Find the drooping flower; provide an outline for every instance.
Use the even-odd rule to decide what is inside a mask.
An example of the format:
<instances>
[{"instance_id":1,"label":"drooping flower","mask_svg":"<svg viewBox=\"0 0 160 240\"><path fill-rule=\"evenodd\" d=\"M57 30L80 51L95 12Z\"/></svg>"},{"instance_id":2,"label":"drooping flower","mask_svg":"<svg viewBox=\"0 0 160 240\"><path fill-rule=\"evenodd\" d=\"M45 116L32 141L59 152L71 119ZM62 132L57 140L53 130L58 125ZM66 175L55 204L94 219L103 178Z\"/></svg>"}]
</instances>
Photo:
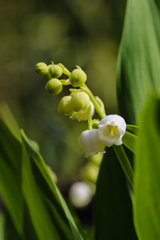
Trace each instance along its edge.
<instances>
[{"instance_id":1,"label":"drooping flower","mask_svg":"<svg viewBox=\"0 0 160 240\"><path fill-rule=\"evenodd\" d=\"M113 145L113 144L117 145L121 145L122 143L122 138L125 133L126 129L126 123L124 119L120 116L116 115L109 115L107 116L101 120L99 125L98 132L98 138L105 146L109 147Z\"/></svg>"},{"instance_id":2,"label":"drooping flower","mask_svg":"<svg viewBox=\"0 0 160 240\"><path fill-rule=\"evenodd\" d=\"M98 139L98 135L99 131L98 129L93 129L91 130L87 130L83 132L82 133L80 139L81 146L83 150L85 153L85 157L87 157L93 154L95 154L99 152L104 152L104 146L101 141L101 140Z\"/></svg>"},{"instance_id":3,"label":"drooping flower","mask_svg":"<svg viewBox=\"0 0 160 240\"><path fill-rule=\"evenodd\" d=\"M99 152L104 152L104 148L105 146L110 147L114 144L117 145L121 145L122 143L122 138L125 133L126 129L126 125L125 121L121 116L115 115L108 115L100 121L98 129L87 130L87 131L82 132L80 139L81 146L85 153L85 157L95 154Z\"/></svg>"}]
</instances>

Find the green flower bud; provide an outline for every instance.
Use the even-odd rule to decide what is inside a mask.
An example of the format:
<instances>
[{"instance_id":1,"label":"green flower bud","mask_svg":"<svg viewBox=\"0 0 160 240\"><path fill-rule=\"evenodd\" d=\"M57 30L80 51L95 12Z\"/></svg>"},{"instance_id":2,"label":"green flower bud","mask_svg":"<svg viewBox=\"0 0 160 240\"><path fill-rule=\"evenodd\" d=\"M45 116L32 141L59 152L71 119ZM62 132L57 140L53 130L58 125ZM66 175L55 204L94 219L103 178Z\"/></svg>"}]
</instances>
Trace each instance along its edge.
<instances>
[{"instance_id":1,"label":"green flower bud","mask_svg":"<svg viewBox=\"0 0 160 240\"><path fill-rule=\"evenodd\" d=\"M93 116L95 112L94 105L93 106L92 102L90 102L90 107L87 109L83 111L73 113L73 115L71 117L72 120L82 121L86 121L91 117Z\"/></svg>"},{"instance_id":2,"label":"green flower bud","mask_svg":"<svg viewBox=\"0 0 160 240\"><path fill-rule=\"evenodd\" d=\"M66 96L62 98L59 103L58 108L58 112L61 114L66 116L71 115L72 111L71 104L71 98L73 97L69 96Z\"/></svg>"},{"instance_id":3,"label":"green flower bud","mask_svg":"<svg viewBox=\"0 0 160 240\"><path fill-rule=\"evenodd\" d=\"M61 67L57 65L51 65L49 69L49 71L51 75L51 77L56 78L58 78L62 75L63 71Z\"/></svg>"},{"instance_id":4,"label":"green flower bud","mask_svg":"<svg viewBox=\"0 0 160 240\"><path fill-rule=\"evenodd\" d=\"M89 108L90 104L90 99L89 97L86 93L82 92L77 92L79 93L75 93L72 97L71 102L72 110L76 112L84 111L85 110Z\"/></svg>"},{"instance_id":5,"label":"green flower bud","mask_svg":"<svg viewBox=\"0 0 160 240\"><path fill-rule=\"evenodd\" d=\"M48 64L48 71L46 75L45 73L45 77L49 80L52 78L50 73L49 70L52 65L51 63L49 66Z\"/></svg>"},{"instance_id":6,"label":"green flower bud","mask_svg":"<svg viewBox=\"0 0 160 240\"><path fill-rule=\"evenodd\" d=\"M74 70L73 70L69 77L70 82L73 87L79 87L83 85L86 81L87 80L87 76L86 76L85 72L80 69L76 69Z\"/></svg>"},{"instance_id":7,"label":"green flower bud","mask_svg":"<svg viewBox=\"0 0 160 240\"><path fill-rule=\"evenodd\" d=\"M35 71L37 74L44 75L48 73L48 67L45 63L41 62L35 65Z\"/></svg>"},{"instance_id":8,"label":"green flower bud","mask_svg":"<svg viewBox=\"0 0 160 240\"><path fill-rule=\"evenodd\" d=\"M57 79L53 78L54 79L50 79L47 83L45 87L45 90L51 94L55 95L59 94L62 90L63 86L61 82Z\"/></svg>"}]
</instances>

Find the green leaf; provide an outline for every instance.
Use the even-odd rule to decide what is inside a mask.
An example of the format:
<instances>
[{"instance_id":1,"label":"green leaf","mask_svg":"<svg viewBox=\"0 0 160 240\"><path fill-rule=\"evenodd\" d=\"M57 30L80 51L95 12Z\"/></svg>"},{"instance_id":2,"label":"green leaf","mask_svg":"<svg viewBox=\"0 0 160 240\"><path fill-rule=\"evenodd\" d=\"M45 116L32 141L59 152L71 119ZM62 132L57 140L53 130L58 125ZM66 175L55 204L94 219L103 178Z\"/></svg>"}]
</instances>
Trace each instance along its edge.
<instances>
[{"instance_id":1,"label":"green leaf","mask_svg":"<svg viewBox=\"0 0 160 240\"><path fill-rule=\"evenodd\" d=\"M22 236L23 232L23 226L22 222L23 218L23 210L22 212L23 205L23 201L21 185L22 179L21 173L22 159L22 154L21 143L12 134L14 130L11 132L4 122L0 118L0 193L2 197L7 209L10 214L12 219L19 234Z\"/></svg>"},{"instance_id":2,"label":"green leaf","mask_svg":"<svg viewBox=\"0 0 160 240\"><path fill-rule=\"evenodd\" d=\"M127 125L126 130L131 133L135 135L139 134L138 133L139 127L134 125Z\"/></svg>"},{"instance_id":3,"label":"green leaf","mask_svg":"<svg viewBox=\"0 0 160 240\"><path fill-rule=\"evenodd\" d=\"M1 210L0 215L0 240L5 240L5 229L4 231L5 223L5 216L3 212Z\"/></svg>"},{"instance_id":4,"label":"green leaf","mask_svg":"<svg viewBox=\"0 0 160 240\"><path fill-rule=\"evenodd\" d=\"M66 205L64 200L52 180L44 162L38 151L36 149L31 141L22 133L23 137L22 138L15 121L5 104L0 110L1 115L0 122L0 193L7 210L10 221L6 221L6 230L13 232L12 237L16 240L20 239L39 240L63 239L66 240L83 240ZM7 234L5 239L11 239L11 236ZM6 120L7 126L2 119Z\"/></svg>"},{"instance_id":5,"label":"green leaf","mask_svg":"<svg viewBox=\"0 0 160 240\"><path fill-rule=\"evenodd\" d=\"M106 149L106 153L103 160L101 165L100 170L99 176L97 184L97 190L95 198L96 202L96 233L95 240L107 239L114 240L135 240L137 239L134 228L133 224L132 211L132 205L127 188L125 176L119 163L116 155L112 147Z\"/></svg>"},{"instance_id":6,"label":"green leaf","mask_svg":"<svg viewBox=\"0 0 160 240\"><path fill-rule=\"evenodd\" d=\"M15 225L12 220L10 215L6 209L4 210L3 211L3 222L4 220L3 225L3 229L1 229L3 233L3 237L1 238L0 239L1 240L12 240L10 239L17 240L21 240L24 238L20 237L20 236L17 231L15 227Z\"/></svg>"},{"instance_id":7,"label":"green leaf","mask_svg":"<svg viewBox=\"0 0 160 240\"><path fill-rule=\"evenodd\" d=\"M129 0L127 6L125 21L121 44L119 56L118 73L118 101L120 113L125 119L128 124L135 124L138 118L139 114L151 92L154 90L160 93L160 26L160 0Z\"/></svg>"},{"instance_id":8,"label":"green leaf","mask_svg":"<svg viewBox=\"0 0 160 240\"><path fill-rule=\"evenodd\" d=\"M58 194L64 209L66 215L68 219L72 232L73 235L75 240L82 240L82 237L79 232L72 216L66 204L66 203L63 198L58 188L57 187L57 192Z\"/></svg>"},{"instance_id":9,"label":"green leaf","mask_svg":"<svg viewBox=\"0 0 160 240\"><path fill-rule=\"evenodd\" d=\"M23 193L25 198L29 216L31 220L39 240L48 240L52 239L61 240L61 239L68 240L72 239L77 240L83 240L77 228L65 202L63 199L56 186L53 182L42 158L36 150L32 144L22 131L23 140L25 144L24 150L23 161ZM45 225L42 217L42 215L45 220ZM29 232L28 235L29 238Z\"/></svg>"},{"instance_id":10,"label":"green leaf","mask_svg":"<svg viewBox=\"0 0 160 240\"><path fill-rule=\"evenodd\" d=\"M18 125L9 109L7 104L5 102L1 101L0 102L0 117L5 123L13 136L20 142L21 142L21 136Z\"/></svg>"},{"instance_id":11,"label":"green leaf","mask_svg":"<svg viewBox=\"0 0 160 240\"><path fill-rule=\"evenodd\" d=\"M135 154L136 154L136 145L138 137L133 134L130 133L126 131L125 134L122 139L123 144Z\"/></svg>"},{"instance_id":12,"label":"green leaf","mask_svg":"<svg viewBox=\"0 0 160 240\"><path fill-rule=\"evenodd\" d=\"M136 228L140 239L143 240L160 239L160 100L153 96L149 98L149 99L141 115L140 119L140 123L139 138L137 148L137 155L135 161L135 188L134 211L134 215Z\"/></svg>"},{"instance_id":13,"label":"green leaf","mask_svg":"<svg viewBox=\"0 0 160 240\"><path fill-rule=\"evenodd\" d=\"M128 180L129 181L132 188L133 190L133 182L134 174L131 166L127 156L122 145L119 146L113 145L113 148L118 159L125 174Z\"/></svg>"}]
</instances>

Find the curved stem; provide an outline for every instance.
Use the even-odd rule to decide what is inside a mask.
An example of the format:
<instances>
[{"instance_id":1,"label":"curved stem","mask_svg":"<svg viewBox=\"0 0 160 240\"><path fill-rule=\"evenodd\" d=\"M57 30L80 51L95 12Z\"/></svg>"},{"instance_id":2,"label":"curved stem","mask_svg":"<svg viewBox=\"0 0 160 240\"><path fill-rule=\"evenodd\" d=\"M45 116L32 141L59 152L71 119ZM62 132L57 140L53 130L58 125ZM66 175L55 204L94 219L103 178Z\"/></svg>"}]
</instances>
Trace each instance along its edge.
<instances>
[{"instance_id":1,"label":"curved stem","mask_svg":"<svg viewBox=\"0 0 160 240\"><path fill-rule=\"evenodd\" d=\"M94 96L90 90L87 86L86 84L83 84L82 88L83 87L87 89L88 96L89 94L90 99L92 102L95 108L95 109L99 115L102 120L106 115L102 110Z\"/></svg>"}]
</instances>

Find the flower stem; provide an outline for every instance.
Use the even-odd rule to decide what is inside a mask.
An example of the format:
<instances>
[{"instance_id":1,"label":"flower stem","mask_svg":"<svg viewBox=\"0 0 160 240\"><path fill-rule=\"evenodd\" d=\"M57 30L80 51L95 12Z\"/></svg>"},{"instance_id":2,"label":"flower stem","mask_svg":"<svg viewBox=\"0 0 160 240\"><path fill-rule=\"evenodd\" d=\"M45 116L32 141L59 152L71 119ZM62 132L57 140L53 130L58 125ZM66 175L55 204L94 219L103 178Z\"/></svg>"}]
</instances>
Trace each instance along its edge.
<instances>
[{"instance_id":1,"label":"flower stem","mask_svg":"<svg viewBox=\"0 0 160 240\"><path fill-rule=\"evenodd\" d=\"M86 89L91 101L92 101L93 105L94 105L95 109L101 118L102 120L106 115L102 110L94 96L90 90L87 86L86 84L83 84L82 88L83 87Z\"/></svg>"}]
</instances>

